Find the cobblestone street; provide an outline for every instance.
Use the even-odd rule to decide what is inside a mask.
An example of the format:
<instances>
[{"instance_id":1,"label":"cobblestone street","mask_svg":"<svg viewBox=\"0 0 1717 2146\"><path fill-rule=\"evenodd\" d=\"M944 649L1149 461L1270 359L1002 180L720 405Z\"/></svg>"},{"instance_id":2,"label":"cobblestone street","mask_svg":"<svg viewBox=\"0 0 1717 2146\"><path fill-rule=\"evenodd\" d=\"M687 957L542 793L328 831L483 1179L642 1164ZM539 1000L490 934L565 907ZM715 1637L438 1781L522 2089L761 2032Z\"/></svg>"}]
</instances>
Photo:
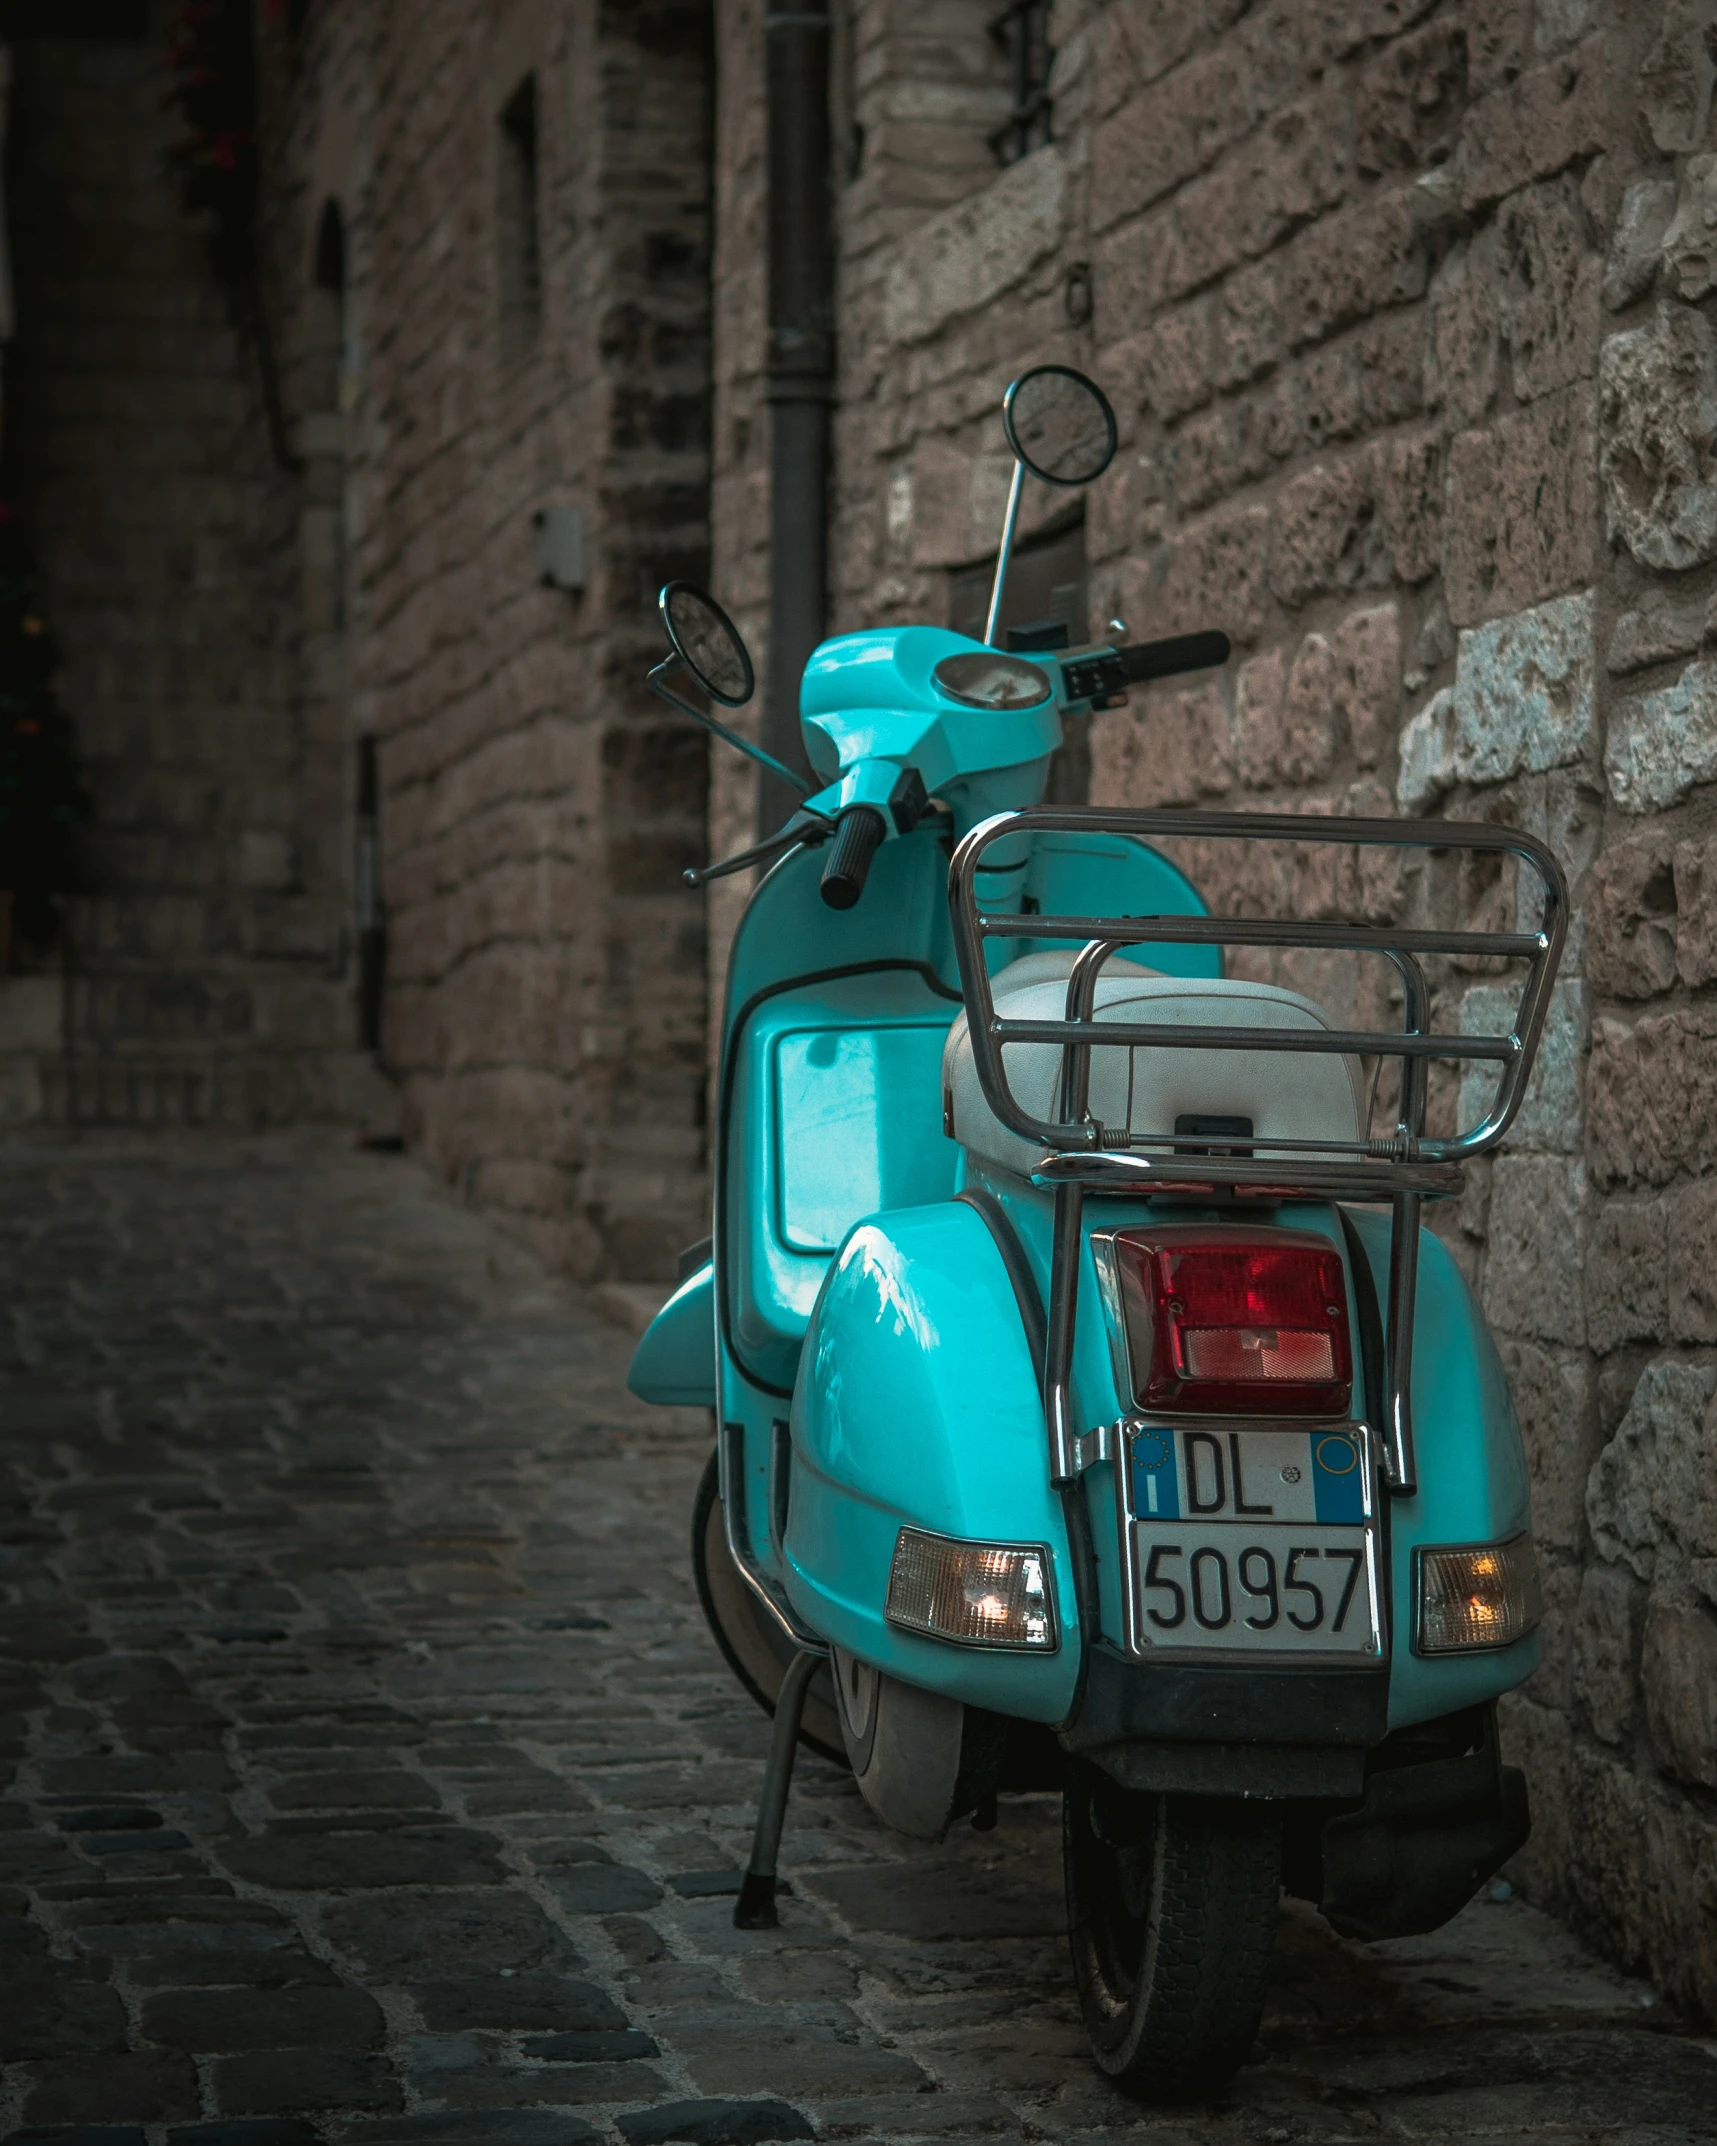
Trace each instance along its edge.
<instances>
[{"instance_id":1,"label":"cobblestone street","mask_svg":"<svg viewBox=\"0 0 1717 2146\"><path fill-rule=\"evenodd\" d=\"M1521 1901L1479 1903L1437 1938L1368 1948L1337 1943L1310 1912L1284 1909L1274 1996L1255 2058L1220 2105L1165 2114L1120 2102L1086 2057L1064 1958L1056 1804L1045 1797L1004 1804L999 1829L922 1850L883 1832L834 1768L802 1760L782 1860L794 1888L778 1934L737 1935L721 1879L743 1862L766 1730L703 1631L684 1540L708 1435L701 1417L646 1411L622 1391L629 1338L502 1246L403 1157L361 1154L321 1135L246 1142L35 1142L0 1153L5 1330L0 1429L0 2137L129 2146L389 2142L762 2141L779 2139L1534 2140L1665 2146L1717 2137L1717 2043L1679 2032L1647 1988L1615 1975Z\"/></svg>"}]
</instances>

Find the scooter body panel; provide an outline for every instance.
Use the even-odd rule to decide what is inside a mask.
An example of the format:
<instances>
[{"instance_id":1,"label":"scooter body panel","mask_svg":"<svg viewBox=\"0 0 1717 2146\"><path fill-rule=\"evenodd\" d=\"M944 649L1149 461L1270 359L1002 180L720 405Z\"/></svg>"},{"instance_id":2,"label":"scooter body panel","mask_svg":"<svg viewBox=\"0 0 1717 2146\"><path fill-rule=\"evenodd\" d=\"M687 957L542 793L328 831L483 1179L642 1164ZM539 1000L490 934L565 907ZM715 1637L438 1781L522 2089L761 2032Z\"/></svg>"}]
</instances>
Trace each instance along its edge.
<instances>
[{"instance_id":1,"label":"scooter body panel","mask_svg":"<svg viewBox=\"0 0 1717 2146\"><path fill-rule=\"evenodd\" d=\"M1541 1651L1536 1633L1497 1651L1428 1657L1415 1651L1416 1557L1427 1546L1507 1540L1529 1527L1529 1477L1506 1381L1481 1312L1446 1247L1428 1230L1421 1233L1412 1393L1421 1482L1412 1498L1387 1497L1393 1629L1388 1672L1390 1728L1436 1719L1512 1690L1536 1669ZM894 1395L911 1396L911 1440L914 1496L984 1511L997 1441L960 1406L964 1386L980 1393L991 1360L1024 1354L1017 1310L982 1220L957 1202L968 1220L943 1232L914 1229L909 1266L894 1248L889 1287L904 1306L936 1305L936 1319L879 1317L880 1287L829 1286L819 1306L794 1418L795 1456L830 1473L822 1454L834 1432L816 1363L839 1381L861 1350L870 1357L862 1442L896 1443ZM1073 1379L1082 1424L1095 1427L1124 1415L1114 1346L1091 1254L1091 1232L1217 1218L1183 1204L1104 1200L1090 1203L1082 1254ZM1090 1515L1103 1639L1123 1647L1119 1512L1114 1467L1100 1461L1080 1478ZM998 1171L973 1169L968 1180L998 1201L1014 1230L1041 1293L1048 1290L1052 1196ZM971 1224L981 1230L1005 1296L971 1319L958 1291L927 1272L937 1257L965 1262ZM1007 1510L1026 1513L1033 1497L1050 1502L1042 1413L1034 1387L1013 1419L1035 1425L1036 1454L1009 1435L1009 1456L1023 1455L1022 1480ZM1326 1236L1347 1264L1345 1233L1335 1208L1307 1201L1270 1210L1268 1220ZM921 1516L927 1507L896 1499L893 1520L981 1538L1026 1541L1032 1531L998 1512L994 1523L962 1529ZM1388 1216L1360 1209L1351 1211L1380 1293L1388 1277ZM1030 1719L1046 1718L1005 1697L1022 1657L998 1656L981 1704ZM892 1533L867 1584L873 1624L886 1591ZM931 1687L965 1697L971 1672L954 1661ZM840 1263L872 1259L874 1225L857 1233ZM851 1627L840 1643L880 1667L891 1666ZM849 1386L835 1412L845 1424L860 1421ZM947 1383L924 1380L921 1365L950 1365ZM948 1658L968 1651L914 1641ZM1057 1562L1058 1608L1067 1589ZM1353 1360L1361 1361L1355 1318Z\"/></svg>"},{"instance_id":2,"label":"scooter body panel","mask_svg":"<svg viewBox=\"0 0 1717 2146\"><path fill-rule=\"evenodd\" d=\"M813 1319L792 1411L792 1472L785 1545L785 1584L805 1622L863 1660L901 1680L1023 1719L1052 1724L1070 1711L1083 1643L1064 1519L1046 1472L1042 1408L1033 1364L1006 1269L984 1221L970 1205L952 1200L882 1215L855 1228L832 1266ZM946 1644L891 1626L883 1614L896 1541L903 1524L956 1538L1042 1545L1053 1575L1058 1636L1056 1652L1012 1653Z\"/></svg>"},{"instance_id":3,"label":"scooter body panel","mask_svg":"<svg viewBox=\"0 0 1717 2146\"><path fill-rule=\"evenodd\" d=\"M716 1406L718 1353L714 1309L714 1262L706 1262L682 1281L641 1338L628 1371L627 1388L643 1400L664 1405Z\"/></svg>"}]
</instances>

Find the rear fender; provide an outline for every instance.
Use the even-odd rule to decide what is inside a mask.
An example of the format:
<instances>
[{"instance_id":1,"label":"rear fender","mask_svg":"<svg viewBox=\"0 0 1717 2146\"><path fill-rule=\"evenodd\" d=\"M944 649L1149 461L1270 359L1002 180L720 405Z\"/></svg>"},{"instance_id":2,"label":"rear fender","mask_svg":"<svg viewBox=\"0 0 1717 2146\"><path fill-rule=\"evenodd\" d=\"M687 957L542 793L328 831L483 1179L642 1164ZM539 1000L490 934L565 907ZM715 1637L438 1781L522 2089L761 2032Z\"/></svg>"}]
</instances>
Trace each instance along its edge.
<instances>
[{"instance_id":1,"label":"rear fender","mask_svg":"<svg viewBox=\"0 0 1717 2146\"><path fill-rule=\"evenodd\" d=\"M856 1227L833 1262L811 1320L791 1418L792 1464L785 1546L787 1592L800 1616L850 1654L907 1683L1026 1720L1058 1722L1071 1707L1082 1645L1065 1525L1047 1474L1043 1416L1033 1365L1006 1269L982 1218L962 1201L896 1210ZM1055 1653L1027 1654L953 1645L889 1625L884 1610L896 1538L905 1524L953 1537L1039 1544L1050 1553L1059 1643Z\"/></svg>"}]
</instances>

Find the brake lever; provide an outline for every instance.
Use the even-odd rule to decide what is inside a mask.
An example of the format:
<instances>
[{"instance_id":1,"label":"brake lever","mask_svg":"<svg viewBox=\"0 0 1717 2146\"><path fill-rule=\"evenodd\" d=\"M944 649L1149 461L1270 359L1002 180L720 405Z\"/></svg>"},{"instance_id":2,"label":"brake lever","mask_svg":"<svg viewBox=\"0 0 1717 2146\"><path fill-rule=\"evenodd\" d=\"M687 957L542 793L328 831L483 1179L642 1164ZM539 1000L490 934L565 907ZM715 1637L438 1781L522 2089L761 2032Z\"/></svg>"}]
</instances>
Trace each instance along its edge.
<instances>
[{"instance_id":1,"label":"brake lever","mask_svg":"<svg viewBox=\"0 0 1717 2146\"><path fill-rule=\"evenodd\" d=\"M818 847L836 832L836 822L819 813L801 811L797 813L772 837L713 865L699 868L686 868L681 874L684 884L694 888L764 863L779 861L797 849Z\"/></svg>"}]
</instances>

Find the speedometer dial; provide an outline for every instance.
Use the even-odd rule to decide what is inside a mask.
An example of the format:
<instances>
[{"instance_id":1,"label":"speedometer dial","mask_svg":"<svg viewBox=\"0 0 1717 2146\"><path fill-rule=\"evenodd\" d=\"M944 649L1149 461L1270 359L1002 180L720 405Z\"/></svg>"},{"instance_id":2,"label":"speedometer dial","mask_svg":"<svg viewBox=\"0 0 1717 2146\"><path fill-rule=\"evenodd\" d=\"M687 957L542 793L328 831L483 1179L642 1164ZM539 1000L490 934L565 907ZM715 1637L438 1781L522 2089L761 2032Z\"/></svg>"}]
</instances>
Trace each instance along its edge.
<instances>
[{"instance_id":1,"label":"speedometer dial","mask_svg":"<svg viewBox=\"0 0 1717 2146\"><path fill-rule=\"evenodd\" d=\"M1038 706L1050 696L1051 687L1045 672L1038 666L1001 652L990 650L947 656L935 665L932 678L940 691L949 698L970 707L999 712L1016 711Z\"/></svg>"}]
</instances>

